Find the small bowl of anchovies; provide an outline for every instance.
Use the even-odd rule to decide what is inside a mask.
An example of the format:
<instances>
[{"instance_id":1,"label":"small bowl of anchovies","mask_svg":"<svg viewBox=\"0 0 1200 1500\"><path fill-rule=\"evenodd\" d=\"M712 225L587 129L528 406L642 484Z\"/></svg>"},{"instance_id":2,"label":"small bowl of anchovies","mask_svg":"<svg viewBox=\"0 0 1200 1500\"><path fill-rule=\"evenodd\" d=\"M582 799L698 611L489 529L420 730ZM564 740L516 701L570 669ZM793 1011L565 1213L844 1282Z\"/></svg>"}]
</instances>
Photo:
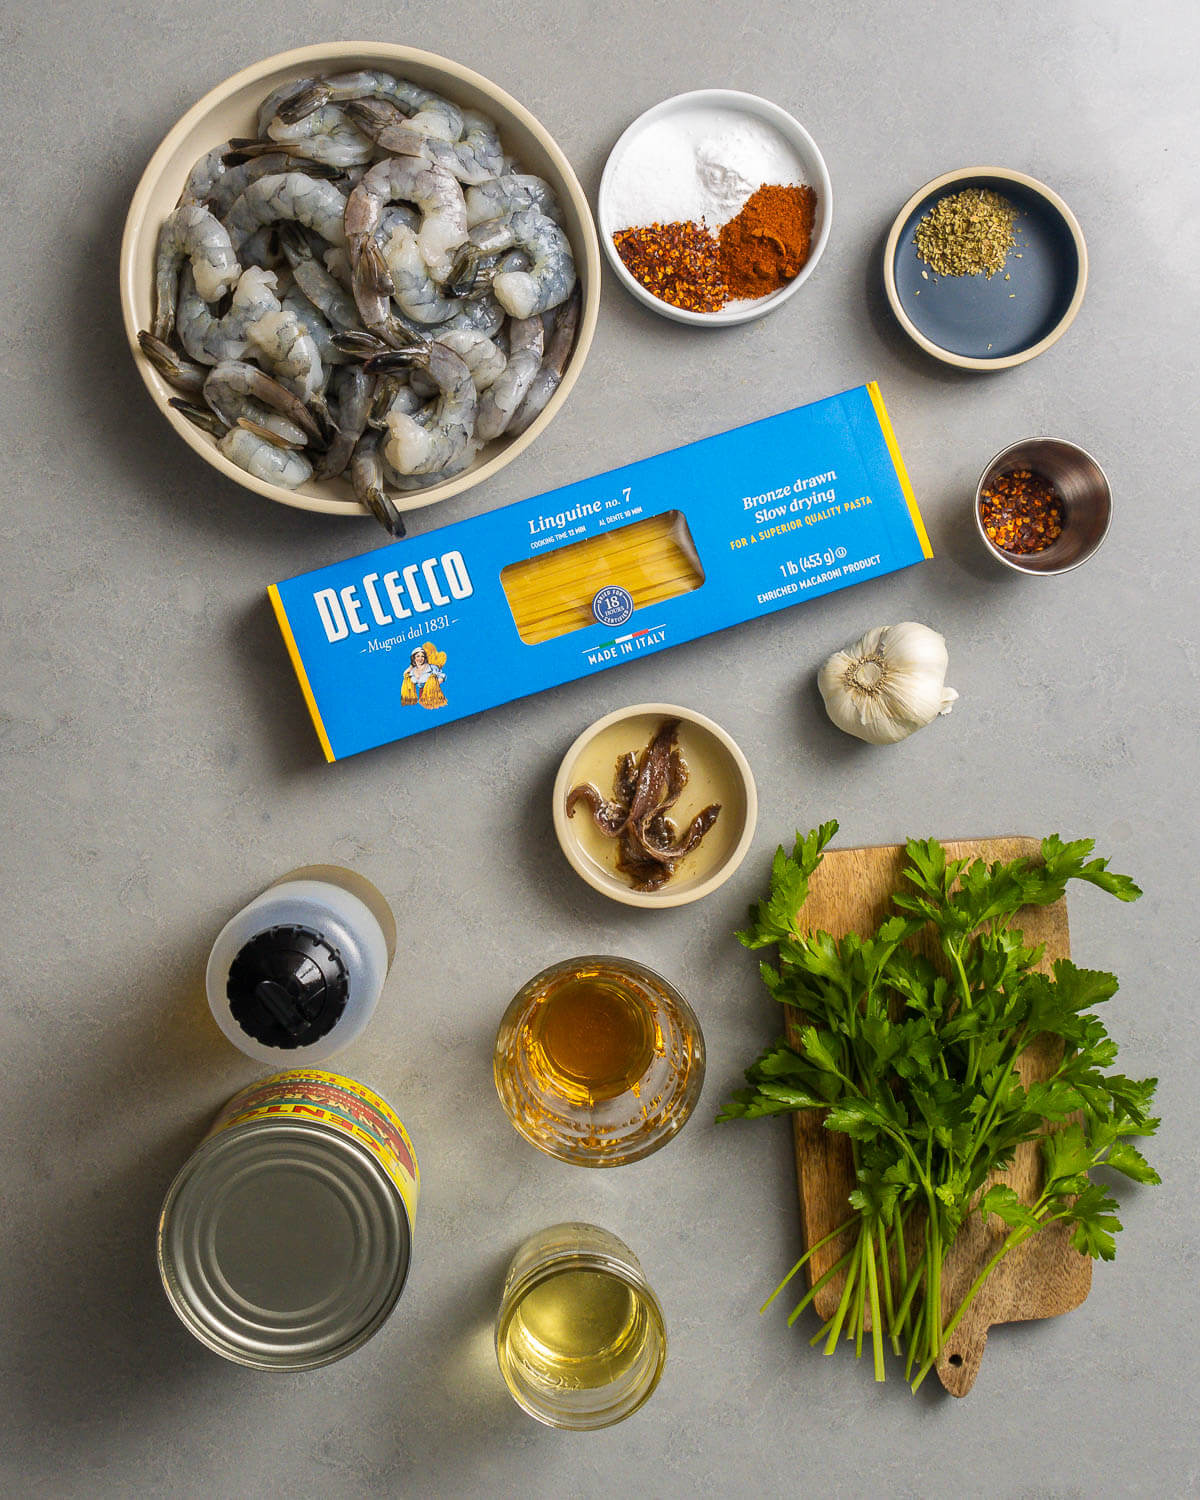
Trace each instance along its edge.
<instances>
[{"instance_id":1,"label":"small bowl of anchovies","mask_svg":"<svg viewBox=\"0 0 1200 1500\"><path fill-rule=\"evenodd\" d=\"M1088 274L1087 250L1080 225L1063 199L1048 186L1021 172L999 167L970 167L946 173L927 183L909 198L894 219L883 253L883 278L886 297L902 329L925 352L944 363L968 370L996 371L1022 364L1047 350L1067 331L1082 305Z\"/></svg>"},{"instance_id":2,"label":"small bowl of anchovies","mask_svg":"<svg viewBox=\"0 0 1200 1500\"><path fill-rule=\"evenodd\" d=\"M555 833L568 863L593 889L623 904L651 908L675 907L695 901L719 888L739 868L752 842L757 820L757 791L752 771L742 750L721 726L694 710L663 703L644 703L613 711L589 726L574 741L562 759L554 787L552 808Z\"/></svg>"},{"instance_id":3,"label":"small bowl of anchovies","mask_svg":"<svg viewBox=\"0 0 1200 1500\"><path fill-rule=\"evenodd\" d=\"M392 535L404 535L404 513L459 493L488 479L530 445L562 409L589 351L600 301L600 251L587 200L562 150L530 111L482 76L431 53L388 44L344 43L308 47L265 59L210 90L169 132L145 170L128 211L120 257L121 299L128 340L151 397L180 437L227 478L274 501L332 515L374 515Z\"/></svg>"}]
</instances>

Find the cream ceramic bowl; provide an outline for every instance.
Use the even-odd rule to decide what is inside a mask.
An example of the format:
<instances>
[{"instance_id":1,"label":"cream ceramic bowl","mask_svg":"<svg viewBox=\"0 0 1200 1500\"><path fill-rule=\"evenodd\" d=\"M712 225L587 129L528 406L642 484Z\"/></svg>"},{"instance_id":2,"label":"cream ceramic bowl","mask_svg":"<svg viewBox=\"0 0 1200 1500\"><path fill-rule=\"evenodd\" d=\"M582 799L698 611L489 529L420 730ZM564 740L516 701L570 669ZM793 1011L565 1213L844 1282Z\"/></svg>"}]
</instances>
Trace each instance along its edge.
<instances>
[{"instance_id":1,"label":"cream ceramic bowl","mask_svg":"<svg viewBox=\"0 0 1200 1500\"><path fill-rule=\"evenodd\" d=\"M1082 305L1088 278L1088 257L1082 230L1072 211L1055 191L1027 174L1003 167L985 166L954 170L925 183L901 208L889 231L883 254L883 278L886 297L903 331L928 354L946 364L973 371L997 371L1015 367L1045 352L1067 332ZM1017 210L1017 243L1005 262L1004 275L934 276L913 245L917 225L942 198L965 189L988 189L1009 200Z\"/></svg>"},{"instance_id":2,"label":"cream ceramic bowl","mask_svg":"<svg viewBox=\"0 0 1200 1500\"><path fill-rule=\"evenodd\" d=\"M553 823L560 846L572 868L594 889L625 905L663 909L688 904L714 891L733 875L749 851L757 821L757 791L751 768L741 749L723 728L703 715L676 705L648 703L620 709L596 721L579 735L562 759L553 790ZM594 783L605 797L610 797L617 758L626 751L640 756L664 719L679 719L678 742L689 765L690 779L671 817L682 828L706 805L717 800L722 811L698 848L680 862L675 874L657 891L637 891L614 866L617 843L596 831L587 807L578 805L572 817L566 813L567 792L582 780Z\"/></svg>"},{"instance_id":3,"label":"cream ceramic bowl","mask_svg":"<svg viewBox=\"0 0 1200 1500\"><path fill-rule=\"evenodd\" d=\"M333 515L365 516L346 479L312 480L294 491L256 479L227 460L209 437L166 403L175 392L140 354L137 331L153 324L155 250L160 224L175 205L192 165L199 157L231 136L255 135L256 107L269 92L291 79L371 67L393 72L490 116L498 126L505 149L517 158L524 169L547 178L558 196L581 284L583 300L575 346L559 387L536 420L518 437L491 442L464 473L427 489L393 496L400 511L416 509L462 492L490 478L532 443L560 411L580 373L594 333L600 297L600 258L596 233L587 200L565 155L539 121L520 103L479 74L424 50L378 43L352 42L312 46L273 56L243 70L208 93L174 126L152 157L137 188L127 216L120 256L119 279L125 330L135 361L156 405L181 438L204 459L238 485L286 505Z\"/></svg>"}]
</instances>

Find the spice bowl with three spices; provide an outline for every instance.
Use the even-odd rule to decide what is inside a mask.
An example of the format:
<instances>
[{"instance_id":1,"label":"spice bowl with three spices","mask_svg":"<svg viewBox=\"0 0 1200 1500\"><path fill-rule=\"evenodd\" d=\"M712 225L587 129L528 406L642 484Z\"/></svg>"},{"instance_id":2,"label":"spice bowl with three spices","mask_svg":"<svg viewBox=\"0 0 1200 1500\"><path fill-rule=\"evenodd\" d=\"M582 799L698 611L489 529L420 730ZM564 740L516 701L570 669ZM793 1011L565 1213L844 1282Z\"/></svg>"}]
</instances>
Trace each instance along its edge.
<instances>
[{"instance_id":1,"label":"spice bowl with three spices","mask_svg":"<svg viewBox=\"0 0 1200 1500\"><path fill-rule=\"evenodd\" d=\"M1067 331L1082 304L1088 275L1087 250L1080 226L1065 202L1051 188L1022 172L1000 167L973 167L948 172L927 183L909 198L894 219L883 250L883 280L886 297L902 329L920 348L943 363L974 371L996 371L1022 364L1045 351Z\"/></svg>"},{"instance_id":2,"label":"spice bowl with three spices","mask_svg":"<svg viewBox=\"0 0 1200 1500\"><path fill-rule=\"evenodd\" d=\"M1050 575L1065 573L1081 565L1097 551L1108 533L1112 511L1111 490L1105 473L1093 457L1077 445L1061 439L1034 437L1010 445L994 456L982 474L976 490L974 512L979 535L992 558L1007 567L1023 574Z\"/></svg>"},{"instance_id":3,"label":"spice bowl with three spices","mask_svg":"<svg viewBox=\"0 0 1200 1500\"><path fill-rule=\"evenodd\" d=\"M618 280L634 297L665 317L697 326L722 327L757 319L781 306L812 274L828 240L832 219L832 190L825 162L811 135L789 113L765 98L730 90L700 90L669 98L644 113L627 128L609 153L597 198L600 238Z\"/></svg>"}]
</instances>

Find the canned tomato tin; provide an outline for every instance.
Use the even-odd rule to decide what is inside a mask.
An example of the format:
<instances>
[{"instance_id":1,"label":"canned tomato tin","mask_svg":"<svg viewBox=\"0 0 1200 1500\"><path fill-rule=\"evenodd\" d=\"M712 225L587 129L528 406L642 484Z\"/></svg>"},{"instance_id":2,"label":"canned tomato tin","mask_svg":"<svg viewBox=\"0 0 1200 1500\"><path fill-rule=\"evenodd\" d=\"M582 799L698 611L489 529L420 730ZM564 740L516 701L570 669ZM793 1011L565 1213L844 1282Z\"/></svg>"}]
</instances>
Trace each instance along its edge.
<instances>
[{"instance_id":1,"label":"canned tomato tin","mask_svg":"<svg viewBox=\"0 0 1200 1500\"><path fill-rule=\"evenodd\" d=\"M381 1326L398 1300L407 1276L420 1181L415 1151L402 1123L385 1101L361 1084L331 1073L307 1069L279 1073L244 1088L220 1111L203 1142L178 1173L167 1194L158 1222L157 1255L164 1288L181 1320L202 1343L232 1361L254 1368L299 1371L332 1362L357 1348Z\"/></svg>"}]
</instances>

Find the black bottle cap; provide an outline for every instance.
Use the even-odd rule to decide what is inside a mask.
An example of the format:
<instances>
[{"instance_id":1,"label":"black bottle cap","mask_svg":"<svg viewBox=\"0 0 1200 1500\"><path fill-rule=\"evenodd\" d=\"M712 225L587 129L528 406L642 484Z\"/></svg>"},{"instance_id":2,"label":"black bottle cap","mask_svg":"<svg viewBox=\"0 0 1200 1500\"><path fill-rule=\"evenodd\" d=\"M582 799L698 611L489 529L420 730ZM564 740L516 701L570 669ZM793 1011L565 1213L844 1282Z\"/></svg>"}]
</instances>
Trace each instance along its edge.
<instances>
[{"instance_id":1,"label":"black bottle cap","mask_svg":"<svg viewBox=\"0 0 1200 1500\"><path fill-rule=\"evenodd\" d=\"M255 935L238 953L230 967L227 990L231 1013L244 1032L266 1046L293 1049L310 1045L329 1033L343 1013L349 993L349 974L338 950L317 931L297 926L277 926Z\"/></svg>"}]
</instances>

